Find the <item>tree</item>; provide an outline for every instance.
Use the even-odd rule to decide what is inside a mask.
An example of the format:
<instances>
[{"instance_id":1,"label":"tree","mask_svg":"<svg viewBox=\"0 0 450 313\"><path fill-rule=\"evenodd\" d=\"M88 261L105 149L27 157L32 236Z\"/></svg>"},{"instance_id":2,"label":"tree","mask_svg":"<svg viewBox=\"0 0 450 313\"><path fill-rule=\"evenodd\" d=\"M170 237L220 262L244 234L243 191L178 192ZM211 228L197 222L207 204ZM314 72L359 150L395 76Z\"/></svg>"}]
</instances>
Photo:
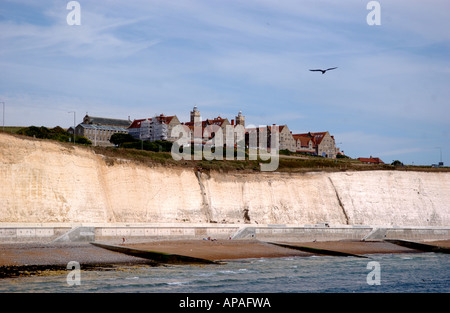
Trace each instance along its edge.
<instances>
[{"instance_id":1,"label":"tree","mask_svg":"<svg viewBox=\"0 0 450 313\"><path fill-rule=\"evenodd\" d=\"M76 142L77 144L92 145L92 142L87 138L83 136L76 136Z\"/></svg>"},{"instance_id":2,"label":"tree","mask_svg":"<svg viewBox=\"0 0 450 313\"><path fill-rule=\"evenodd\" d=\"M157 140L154 142L157 148L153 151L167 152L170 152L172 148L172 142L163 140Z\"/></svg>"},{"instance_id":3,"label":"tree","mask_svg":"<svg viewBox=\"0 0 450 313\"><path fill-rule=\"evenodd\" d=\"M392 162L391 165L396 166L404 166L404 165L401 161L397 160L396 160Z\"/></svg>"},{"instance_id":4,"label":"tree","mask_svg":"<svg viewBox=\"0 0 450 313\"><path fill-rule=\"evenodd\" d=\"M138 141L133 136L127 133L116 133L112 135L109 141L113 144L118 146L120 147L125 143L132 143Z\"/></svg>"},{"instance_id":5,"label":"tree","mask_svg":"<svg viewBox=\"0 0 450 313\"><path fill-rule=\"evenodd\" d=\"M39 127L33 126L29 126L31 127L26 127L21 129L16 133L18 134L43 139L48 139L57 140L63 142L67 142L70 137L70 135L67 131L62 128L58 126L55 127L51 129L49 129L43 126Z\"/></svg>"},{"instance_id":6,"label":"tree","mask_svg":"<svg viewBox=\"0 0 450 313\"><path fill-rule=\"evenodd\" d=\"M24 135L32 137L44 139L48 138L49 130L45 127L41 126L43 127L30 126L30 127L23 128L18 131L17 134Z\"/></svg>"}]
</instances>

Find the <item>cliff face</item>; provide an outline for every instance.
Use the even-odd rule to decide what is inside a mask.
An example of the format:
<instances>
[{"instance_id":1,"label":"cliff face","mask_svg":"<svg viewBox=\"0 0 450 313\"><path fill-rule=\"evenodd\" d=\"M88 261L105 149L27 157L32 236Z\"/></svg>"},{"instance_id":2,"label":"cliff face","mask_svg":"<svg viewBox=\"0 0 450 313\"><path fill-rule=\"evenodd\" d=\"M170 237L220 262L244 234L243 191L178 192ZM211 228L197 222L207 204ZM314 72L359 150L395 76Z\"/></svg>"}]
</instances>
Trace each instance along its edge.
<instances>
[{"instance_id":1,"label":"cliff face","mask_svg":"<svg viewBox=\"0 0 450 313\"><path fill-rule=\"evenodd\" d=\"M280 174L223 176L215 173L211 178L205 179L211 214L217 220L243 220L244 212L248 215L250 222L265 223L287 223L310 224L326 222L345 225L428 226L450 226L450 173L405 172L393 171L371 171L367 172L313 173L298 175L284 175Z\"/></svg>"},{"instance_id":2,"label":"cliff face","mask_svg":"<svg viewBox=\"0 0 450 313\"><path fill-rule=\"evenodd\" d=\"M280 224L311 224L327 222L332 224L351 225L450 226L450 173L435 173L388 171L292 174L268 173L242 174L198 173L188 169L156 167L152 168L125 161L109 165L102 156L78 147L70 147L47 141L27 140L0 133L0 222L40 222L104 223L125 222L131 223L158 222L198 222Z\"/></svg>"}]
</instances>

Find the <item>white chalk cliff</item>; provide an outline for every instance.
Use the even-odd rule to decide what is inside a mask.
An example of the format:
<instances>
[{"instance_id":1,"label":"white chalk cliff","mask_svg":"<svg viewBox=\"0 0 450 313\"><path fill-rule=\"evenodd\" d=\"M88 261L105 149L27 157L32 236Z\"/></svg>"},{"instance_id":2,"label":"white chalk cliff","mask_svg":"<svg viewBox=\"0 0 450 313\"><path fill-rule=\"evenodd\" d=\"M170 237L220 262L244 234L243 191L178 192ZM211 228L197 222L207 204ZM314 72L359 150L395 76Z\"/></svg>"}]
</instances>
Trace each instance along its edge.
<instances>
[{"instance_id":1,"label":"white chalk cliff","mask_svg":"<svg viewBox=\"0 0 450 313\"><path fill-rule=\"evenodd\" d=\"M49 141L33 140L0 134L0 222L44 223L49 222L94 223L124 223L193 222L284 224L312 224L324 222L341 225L430 226L450 226L450 172L380 171L325 172L301 174L265 173L244 174L198 173L192 169L156 166L152 167L125 161L109 164L102 156L82 147L73 147Z\"/></svg>"}]
</instances>

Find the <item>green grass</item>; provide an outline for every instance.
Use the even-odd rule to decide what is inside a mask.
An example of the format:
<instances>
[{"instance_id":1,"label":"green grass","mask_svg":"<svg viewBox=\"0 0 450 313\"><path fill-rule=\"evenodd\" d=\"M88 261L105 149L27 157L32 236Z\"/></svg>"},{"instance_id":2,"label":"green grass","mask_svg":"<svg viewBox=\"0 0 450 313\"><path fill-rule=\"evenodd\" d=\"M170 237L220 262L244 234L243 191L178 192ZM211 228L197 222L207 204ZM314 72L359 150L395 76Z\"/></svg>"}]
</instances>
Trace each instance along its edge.
<instances>
[{"instance_id":1,"label":"green grass","mask_svg":"<svg viewBox=\"0 0 450 313\"><path fill-rule=\"evenodd\" d=\"M132 149L126 149L110 147L89 147L97 153L105 155L111 160L115 160L125 159L138 162L142 164L171 166L205 170L208 171L233 172L260 172L260 163L267 163L271 161L251 160L248 159L244 160L208 160L204 159L200 160L183 160L177 161L173 159L171 153L167 152L155 152ZM387 164L374 165L370 164L364 164L358 160L349 158L341 159L331 159L314 156L303 156L300 158L287 157L280 155L279 164L277 172L297 173L317 171L326 171L330 172L345 171L389 170L408 171L421 171L444 172L450 171L449 167L437 168L433 168L430 166L408 166L398 167Z\"/></svg>"},{"instance_id":2,"label":"green grass","mask_svg":"<svg viewBox=\"0 0 450 313\"><path fill-rule=\"evenodd\" d=\"M21 129L25 127L17 126L6 126L4 127L0 127L0 131L5 131L3 132L8 133L15 134L16 133Z\"/></svg>"}]
</instances>

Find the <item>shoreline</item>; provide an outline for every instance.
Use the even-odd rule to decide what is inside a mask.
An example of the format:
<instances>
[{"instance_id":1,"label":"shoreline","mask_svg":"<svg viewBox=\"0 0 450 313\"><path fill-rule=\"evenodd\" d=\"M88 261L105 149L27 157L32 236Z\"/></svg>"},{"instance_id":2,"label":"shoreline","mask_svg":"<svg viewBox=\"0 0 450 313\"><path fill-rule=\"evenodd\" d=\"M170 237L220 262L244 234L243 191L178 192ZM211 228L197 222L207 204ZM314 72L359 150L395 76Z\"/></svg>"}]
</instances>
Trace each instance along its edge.
<instances>
[{"instance_id":1,"label":"shoreline","mask_svg":"<svg viewBox=\"0 0 450 313\"><path fill-rule=\"evenodd\" d=\"M363 256L375 254L410 253L423 253L425 252L384 241L351 241L289 242L289 246L307 247L318 253L302 251L252 239L250 240L167 240L127 243L117 245L126 248L153 251L163 254L172 254L205 259L213 261L227 261L252 258L305 257L316 255L325 255L320 250L345 253L357 256ZM0 245L0 278L8 278L38 275L49 275L60 273L68 273L67 264L72 261L78 262L83 270L111 270L129 266L150 266L169 265L151 260L115 252L86 243L9 243ZM440 240L426 243L450 248L450 240ZM109 242L106 244L117 244L117 242ZM286 244L281 241L276 244Z\"/></svg>"}]
</instances>

